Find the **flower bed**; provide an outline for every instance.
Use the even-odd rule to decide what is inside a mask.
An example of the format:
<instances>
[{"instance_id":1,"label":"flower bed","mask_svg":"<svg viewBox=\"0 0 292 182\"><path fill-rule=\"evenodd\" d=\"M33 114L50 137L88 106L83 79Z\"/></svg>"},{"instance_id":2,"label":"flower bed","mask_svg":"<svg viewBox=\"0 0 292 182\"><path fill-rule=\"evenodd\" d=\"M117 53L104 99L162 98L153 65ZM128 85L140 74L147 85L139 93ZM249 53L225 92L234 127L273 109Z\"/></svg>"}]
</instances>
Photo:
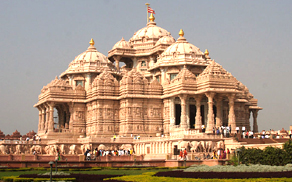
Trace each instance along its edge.
<instances>
[{"instance_id":1,"label":"flower bed","mask_svg":"<svg viewBox=\"0 0 292 182\"><path fill-rule=\"evenodd\" d=\"M171 177L184 178L193 178L210 179L214 178L219 179L227 179L225 178L232 179L237 179L256 178L280 178L284 177L288 178L292 178L292 173L287 171L283 172L193 172L175 171L169 171L165 172L159 172L154 175L155 176Z\"/></svg>"}]
</instances>

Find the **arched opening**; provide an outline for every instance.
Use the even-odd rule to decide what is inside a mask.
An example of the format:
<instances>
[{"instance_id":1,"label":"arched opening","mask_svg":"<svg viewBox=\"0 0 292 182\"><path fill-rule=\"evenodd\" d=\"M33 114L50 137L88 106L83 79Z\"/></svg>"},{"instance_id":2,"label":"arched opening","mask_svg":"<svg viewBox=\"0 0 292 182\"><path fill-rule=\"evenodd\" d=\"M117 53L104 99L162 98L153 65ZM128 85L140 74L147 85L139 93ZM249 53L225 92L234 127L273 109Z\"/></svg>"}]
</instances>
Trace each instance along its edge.
<instances>
[{"instance_id":1,"label":"arched opening","mask_svg":"<svg viewBox=\"0 0 292 182\"><path fill-rule=\"evenodd\" d=\"M179 104L175 104L175 125L180 125L181 121L181 105Z\"/></svg>"},{"instance_id":2,"label":"arched opening","mask_svg":"<svg viewBox=\"0 0 292 182\"><path fill-rule=\"evenodd\" d=\"M201 110L200 108L202 120L202 125L205 125L206 128L205 121L205 110L203 109L205 109L204 105L201 105Z\"/></svg>"},{"instance_id":3,"label":"arched opening","mask_svg":"<svg viewBox=\"0 0 292 182\"><path fill-rule=\"evenodd\" d=\"M195 105L191 105L190 103L189 108L189 116L190 124L190 128L193 129L195 128L195 124L196 110L196 106Z\"/></svg>"}]
</instances>

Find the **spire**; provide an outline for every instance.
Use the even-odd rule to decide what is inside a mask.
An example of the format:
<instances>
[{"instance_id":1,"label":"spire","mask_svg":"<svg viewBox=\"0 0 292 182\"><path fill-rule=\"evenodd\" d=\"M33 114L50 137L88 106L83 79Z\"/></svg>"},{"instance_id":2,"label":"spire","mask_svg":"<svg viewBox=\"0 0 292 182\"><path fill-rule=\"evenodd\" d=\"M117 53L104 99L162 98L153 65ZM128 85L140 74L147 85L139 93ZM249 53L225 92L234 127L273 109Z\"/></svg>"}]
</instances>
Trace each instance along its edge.
<instances>
[{"instance_id":1,"label":"spire","mask_svg":"<svg viewBox=\"0 0 292 182\"><path fill-rule=\"evenodd\" d=\"M184 31L181 29L179 33L180 37L183 37L184 35Z\"/></svg>"},{"instance_id":2,"label":"spire","mask_svg":"<svg viewBox=\"0 0 292 182\"><path fill-rule=\"evenodd\" d=\"M155 18L153 15L153 13L151 13L149 18L150 22L154 22Z\"/></svg>"},{"instance_id":3,"label":"spire","mask_svg":"<svg viewBox=\"0 0 292 182\"><path fill-rule=\"evenodd\" d=\"M204 54L207 55L209 55L208 49L206 49Z\"/></svg>"},{"instance_id":4,"label":"spire","mask_svg":"<svg viewBox=\"0 0 292 182\"><path fill-rule=\"evenodd\" d=\"M88 43L93 46L95 43L93 39L91 38L90 42Z\"/></svg>"}]
</instances>

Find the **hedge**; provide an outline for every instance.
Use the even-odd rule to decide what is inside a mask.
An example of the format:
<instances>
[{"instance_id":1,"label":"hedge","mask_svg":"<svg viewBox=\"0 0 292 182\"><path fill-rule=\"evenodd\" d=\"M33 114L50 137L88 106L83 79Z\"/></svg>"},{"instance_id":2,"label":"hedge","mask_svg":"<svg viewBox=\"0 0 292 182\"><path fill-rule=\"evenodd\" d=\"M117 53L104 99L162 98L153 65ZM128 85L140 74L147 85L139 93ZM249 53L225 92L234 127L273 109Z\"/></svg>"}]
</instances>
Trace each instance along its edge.
<instances>
[{"instance_id":1,"label":"hedge","mask_svg":"<svg viewBox=\"0 0 292 182\"><path fill-rule=\"evenodd\" d=\"M255 164L270 165L274 166L274 165L278 166L282 166L287 164L292 163L292 141L288 140L284 145L283 143L283 149L275 147L270 147L272 146L267 147L263 150L256 148L247 148L243 147L239 148L242 150L238 153L239 157L240 163L245 164ZM233 162L236 163L236 161Z\"/></svg>"},{"instance_id":2,"label":"hedge","mask_svg":"<svg viewBox=\"0 0 292 182\"><path fill-rule=\"evenodd\" d=\"M239 179L204 179L184 178L164 177L160 177L152 176L156 173L154 172L147 172L149 173L144 173L141 175L133 175L118 177L103 179L106 180L119 180L123 181L142 182L140 181L147 182L247 182L245 181L254 182L272 182L276 181L285 182L292 182L292 178L259 178Z\"/></svg>"},{"instance_id":3,"label":"hedge","mask_svg":"<svg viewBox=\"0 0 292 182\"><path fill-rule=\"evenodd\" d=\"M22 178L15 176L10 176L8 177L2 177L1 180L3 180L5 182L32 182L30 181L37 182L46 181L50 181L50 178ZM76 178L52 178L53 181L76 181Z\"/></svg>"}]
</instances>

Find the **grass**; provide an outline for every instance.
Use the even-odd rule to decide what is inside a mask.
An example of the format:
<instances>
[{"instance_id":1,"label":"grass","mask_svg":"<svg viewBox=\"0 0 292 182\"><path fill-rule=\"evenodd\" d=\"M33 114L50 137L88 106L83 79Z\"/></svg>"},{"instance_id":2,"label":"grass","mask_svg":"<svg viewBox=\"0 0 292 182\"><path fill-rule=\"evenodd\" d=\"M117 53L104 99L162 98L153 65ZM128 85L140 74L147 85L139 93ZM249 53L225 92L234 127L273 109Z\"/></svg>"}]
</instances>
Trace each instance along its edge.
<instances>
[{"instance_id":1,"label":"grass","mask_svg":"<svg viewBox=\"0 0 292 182\"><path fill-rule=\"evenodd\" d=\"M67 171L65 172L72 173L76 173L89 174L112 175L141 175L141 174L146 172L146 170L124 170L102 169L104 170L94 171ZM11 171L7 172L7 171L0 172L0 178L6 176L18 176L22 174L35 174L46 173L49 171L41 171L33 170L31 171ZM151 170L147 170L147 172L155 172L169 171L173 169L149 169Z\"/></svg>"},{"instance_id":2,"label":"grass","mask_svg":"<svg viewBox=\"0 0 292 182\"><path fill-rule=\"evenodd\" d=\"M4 177L5 176L18 176L22 174L35 174L44 173L48 171L1 171L0 174L0 178Z\"/></svg>"}]
</instances>

